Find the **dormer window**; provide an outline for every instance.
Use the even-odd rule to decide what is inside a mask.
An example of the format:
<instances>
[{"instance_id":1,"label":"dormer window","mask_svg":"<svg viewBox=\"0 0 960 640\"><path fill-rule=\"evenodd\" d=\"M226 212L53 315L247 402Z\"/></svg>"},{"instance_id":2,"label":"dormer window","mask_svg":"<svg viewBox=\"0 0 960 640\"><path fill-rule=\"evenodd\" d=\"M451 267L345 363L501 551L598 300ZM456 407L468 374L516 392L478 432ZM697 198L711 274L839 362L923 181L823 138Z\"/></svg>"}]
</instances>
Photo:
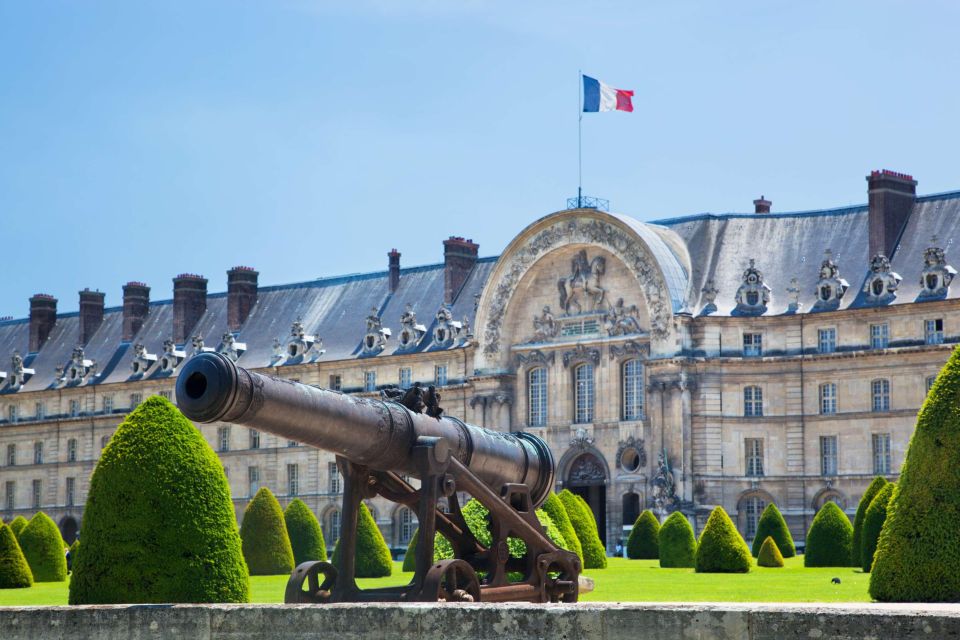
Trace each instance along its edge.
<instances>
[{"instance_id":1,"label":"dormer window","mask_svg":"<svg viewBox=\"0 0 960 640\"><path fill-rule=\"evenodd\" d=\"M449 306L444 305L437 311L436 318L436 326L433 333L433 341L436 346L449 346L459 334L462 328L462 323L453 320L453 315Z\"/></svg>"},{"instance_id":2,"label":"dormer window","mask_svg":"<svg viewBox=\"0 0 960 640\"><path fill-rule=\"evenodd\" d=\"M71 386L80 385L84 383L90 378L97 376L97 364L95 361L85 358L83 346L77 346L73 351L70 359L64 367L58 369L59 374L55 383Z\"/></svg>"},{"instance_id":3,"label":"dormer window","mask_svg":"<svg viewBox=\"0 0 960 640\"><path fill-rule=\"evenodd\" d=\"M874 303L886 303L892 301L896 296L896 292L902 279L899 274L892 271L889 259L884 254L877 254L872 258L866 282L863 289L868 301Z\"/></svg>"},{"instance_id":4,"label":"dormer window","mask_svg":"<svg viewBox=\"0 0 960 640\"><path fill-rule=\"evenodd\" d=\"M375 355L384 349L387 341L391 335L391 329L383 327L377 308L373 307L366 319L366 333L361 343L362 350L365 355Z\"/></svg>"},{"instance_id":5,"label":"dormer window","mask_svg":"<svg viewBox=\"0 0 960 640\"><path fill-rule=\"evenodd\" d=\"M815 310L830 309L836 309L849 286L848 282L840 277L839 267L832 259L832 250L827 249L819 270L819 280L816 287L817 301L814 306Z\"/></svg>"},{"instance_id":6,"label":"dormer window","mask_svg":"<svg viewBox=\"0 0 960 640\"><path fill-rule=\"evenodd\" d=\"M921 274L920 283L922 288L918 298L942 298L946 296L950 285L957 272L954 268L946 264L945 253L943 249L936 246L937 239L935 235L932 239L933 246L928 247L924 252L924 267Z\"/></svg>"},{"instance_id":7,"label":"dormer window","mask_svg":"<svg viewBox=\"0 0 960 640\"><path fill-rule=\"evenodd\" d=\"M407 304L404 312L400 318L400 331L398 341L400 349L405 349L414 348L420 341L422 337L426 332L426 327L418 323L416 315L411 305Z\"/></svg>"},{"instance_id":8,"label":"dormer window","mask_svg":"<svg viewBox=\"0 0 960 640\"><path fill-rule=\"evenodd\" d=\"M178 366L186 356L185 352L177 349L173 340L168 339L163 342L163 352L158 359L159 371L165 375L171 375L176 372Z\"/></svg>"},{"instance_id":9,"label":"dormer window","mask_svg":"<svg viewBox=\"0 0 960 640\"><path fill-rule=\"evenodd\" d=\"M750 259L748 268L743 272L742 283L736 293L735 299L737 304L735 312L742 315L759 315L765 312L770 301L770 288L763 281L763 273L755 267L755 261Z\"/></svg>"}]
</instances>

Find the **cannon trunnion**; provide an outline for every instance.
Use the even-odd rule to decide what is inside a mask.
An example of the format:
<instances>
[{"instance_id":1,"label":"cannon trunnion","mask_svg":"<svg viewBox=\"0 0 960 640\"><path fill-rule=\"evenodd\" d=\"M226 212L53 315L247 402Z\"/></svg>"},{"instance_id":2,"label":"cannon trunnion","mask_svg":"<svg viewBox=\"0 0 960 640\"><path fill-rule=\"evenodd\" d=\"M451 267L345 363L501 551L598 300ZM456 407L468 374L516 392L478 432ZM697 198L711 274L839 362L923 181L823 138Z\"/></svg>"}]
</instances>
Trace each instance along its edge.
<instances>
[{"instance_id":1,"label":"cannon trunnion","mask_svg":"<svg viewBox=\"0 0 960 640\"><path fill-rule=\"evenodd\" d=\"M344 482L340 551L336 565L326 562L305 562L293 570L286 592L287 603L321 603L355 601L485 601L576 602L580 562L575 554L558 548L545 534L535 514L553 486L555 460L544 441L530 433L499 433L444 416L437 405L423 402L418 387L399 401L362 398L255 373L239 367L222 354L206 353L193 357L180 372L176 385L178 407L189 419L206 423L220 421L247 426L335 453ZM360 590L355 581L356 520L361 501L378 495L417 510L419 529L414 577L407 586ZM460 509L457 492L466 492L490 510L491 545L482 545L468 528ZM434 537L438 531L450 542L456 558L434 562ZM524 558L511 558L506 541L511 537L523 540L527 549ZM403 474L420 478L418 490L405 481ZM512 582L510 574L523 576Z\"/></svg>"}]
</instances>

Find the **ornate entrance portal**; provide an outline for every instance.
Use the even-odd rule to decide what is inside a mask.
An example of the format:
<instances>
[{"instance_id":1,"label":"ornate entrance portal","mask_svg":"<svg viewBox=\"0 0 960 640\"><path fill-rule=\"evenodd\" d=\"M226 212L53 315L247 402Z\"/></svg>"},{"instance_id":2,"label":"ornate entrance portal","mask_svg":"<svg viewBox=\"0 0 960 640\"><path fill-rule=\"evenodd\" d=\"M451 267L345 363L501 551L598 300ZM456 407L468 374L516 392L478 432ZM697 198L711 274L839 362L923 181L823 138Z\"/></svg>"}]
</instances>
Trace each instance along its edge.
<instances>
[{"instance_id":1,"label":"ornate entrance portal","mask_svg":"<svg viewBox=\"0 0 960 640\"><path fill-rule=\"evenodd\" d=\"M563 486L584 498L592 511L596 520L601 541L606 545L606 475L603 464L593 453L585 452L573 460Z\"/></svg>"}]
</instances>

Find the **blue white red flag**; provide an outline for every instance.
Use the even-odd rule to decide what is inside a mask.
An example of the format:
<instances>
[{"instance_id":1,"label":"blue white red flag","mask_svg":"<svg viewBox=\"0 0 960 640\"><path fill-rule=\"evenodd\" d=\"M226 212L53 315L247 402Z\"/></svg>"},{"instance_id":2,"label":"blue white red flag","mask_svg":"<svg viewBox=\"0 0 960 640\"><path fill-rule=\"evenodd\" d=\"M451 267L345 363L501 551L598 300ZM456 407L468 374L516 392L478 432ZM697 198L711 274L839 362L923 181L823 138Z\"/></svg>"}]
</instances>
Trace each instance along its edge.
<instances>
[{"instance_id":1,"label":"blue white red flag","mask_svg":"<svg viewBox=\"0 0 960 640\"><path fill-rule=\"evenodd\" d=\"M626 90L613 88L599 80L583 75L583 112L598 112L619 110L629 112L633 112L632 98L635 93L631 90Z\"/></svg>"}]
</instances>

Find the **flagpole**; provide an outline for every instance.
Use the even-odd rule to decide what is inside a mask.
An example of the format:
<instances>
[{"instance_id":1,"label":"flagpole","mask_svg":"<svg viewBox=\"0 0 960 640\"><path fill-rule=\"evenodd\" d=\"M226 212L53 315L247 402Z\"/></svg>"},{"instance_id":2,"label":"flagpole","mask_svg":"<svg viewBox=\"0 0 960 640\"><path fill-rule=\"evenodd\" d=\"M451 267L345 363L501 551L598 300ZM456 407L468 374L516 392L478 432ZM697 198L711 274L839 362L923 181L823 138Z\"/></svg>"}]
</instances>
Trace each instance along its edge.
<instances>
[{"instance_id":1,"label":"flagpole","mask_svg":"<svg viewBox=\"0 0 960 640\"><path fill-rule=\"evenodd\" d=\"M578 191L577 205L580 209L582 205L582 101L582 70L578 70Z\"/></svg>"}]
</instances>

